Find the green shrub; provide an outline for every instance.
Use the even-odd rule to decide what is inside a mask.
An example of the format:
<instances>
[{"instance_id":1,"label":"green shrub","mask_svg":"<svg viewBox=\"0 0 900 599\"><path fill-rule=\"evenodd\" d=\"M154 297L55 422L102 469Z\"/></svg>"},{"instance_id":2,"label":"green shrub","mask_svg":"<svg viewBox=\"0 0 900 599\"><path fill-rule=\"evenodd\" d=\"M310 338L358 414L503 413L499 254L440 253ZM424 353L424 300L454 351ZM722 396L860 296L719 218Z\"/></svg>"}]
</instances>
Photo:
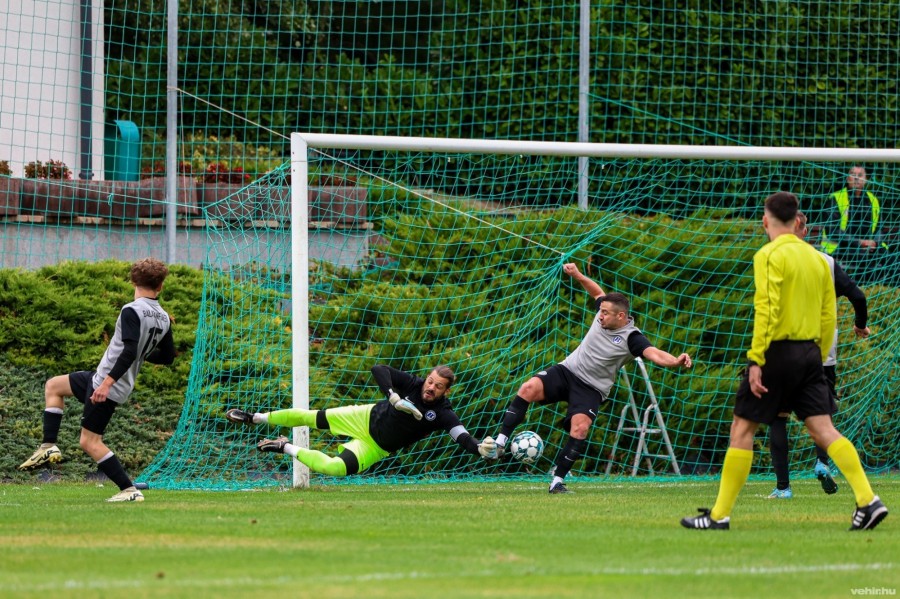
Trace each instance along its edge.
<instances>
[{"instance_id":1,"label":"green shrub","mask_svg":"<svg viewBox=\"0 0 900 599\"><path fill-rule=\"evenodd\" d=\"M0 459L0 471L4 480L23 481L32 479L34 474L18 472L15 467L29 455L41 440L44 382L51 376L96 368L113 332L120 308L133 299L133 288L128 281L129 263L107 261L93 264L77 262L61 264L32 271L0 268L0 441L5 450ZM162 306L176 318L173 332L178 355L172 367L144 364L131 399L117 410L113 422L104 438L131 474L136 474L149 464L171 435L182 407L191 362L202 288L202 271L177 265L171 266L161 299ZM69 398L58 442L65 460L57 471L63 478L82 479L96 467L78 446L81 406L77 400Z\"/></svg>"}]
</instances>

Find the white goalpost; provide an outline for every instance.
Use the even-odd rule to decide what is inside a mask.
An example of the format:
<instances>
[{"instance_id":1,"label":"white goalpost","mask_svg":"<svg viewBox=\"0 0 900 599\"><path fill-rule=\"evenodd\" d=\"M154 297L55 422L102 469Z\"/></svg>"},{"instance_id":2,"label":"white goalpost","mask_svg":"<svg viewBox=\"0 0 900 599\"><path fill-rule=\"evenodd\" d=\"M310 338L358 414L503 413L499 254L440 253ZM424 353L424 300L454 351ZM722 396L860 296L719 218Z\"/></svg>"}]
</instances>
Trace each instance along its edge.
<instances>
[{"instance_id":1,"label":"white goalpost","mask_svg":"<svg viewBox=\"0 0 900 599\"><path fill-rule=\"evenodd\" d=\"M292 379L292 404L294 408L309 409L310 381L309 276L310 263L308 202L310 187L310 152L329 150L353 150L410 152L452 154L546 156L579 158L579 167L590 171L590 159L653 159L721 161L810 162L845 163L900 163L900 149L861 149L727 146L698 146L615 144L431 138L293 133L291 137L291 257ZM308 469L293 459L293 486L308 487L310 478ZM293 429L293 443L302 447L309 447L309 431L306 427Z\"/></svg>"}]
</instances>

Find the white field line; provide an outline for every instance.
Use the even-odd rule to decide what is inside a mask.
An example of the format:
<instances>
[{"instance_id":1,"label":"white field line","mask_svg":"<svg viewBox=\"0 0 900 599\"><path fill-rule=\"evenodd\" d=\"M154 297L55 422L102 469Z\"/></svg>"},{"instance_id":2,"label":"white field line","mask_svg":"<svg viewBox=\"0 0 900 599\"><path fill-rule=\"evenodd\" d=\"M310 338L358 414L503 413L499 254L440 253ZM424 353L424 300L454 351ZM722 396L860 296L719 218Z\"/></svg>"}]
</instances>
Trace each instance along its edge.
<instances>
[{"instance_id":1,"label":"white field line","mask_svg":"<svg viewBox=\"0 0 900 599\"><path fill-rule=\"evenodd\" d=\"M295 576L268 577L214 578L180 578L176 577L118 580L72 580L31 584L0 584L0 593L87 591L97 590L170 588L251 587L262 589L267 587L310 583L310 578L302 573ZM752 576L790 575L816 573L877 571L895 570L898 564L888 563L848 563L762 567L682 568L606 568L602 567L569 571L532 569L526 569L530 577L545 575L590 576L618 575L627 576L704 577L712 575ZM469 573L388 572L343 576L316 576L315 584L348 584L385 581L493 578L512 574L504 570L483 570Z\"/></svg>"}]
</instances>

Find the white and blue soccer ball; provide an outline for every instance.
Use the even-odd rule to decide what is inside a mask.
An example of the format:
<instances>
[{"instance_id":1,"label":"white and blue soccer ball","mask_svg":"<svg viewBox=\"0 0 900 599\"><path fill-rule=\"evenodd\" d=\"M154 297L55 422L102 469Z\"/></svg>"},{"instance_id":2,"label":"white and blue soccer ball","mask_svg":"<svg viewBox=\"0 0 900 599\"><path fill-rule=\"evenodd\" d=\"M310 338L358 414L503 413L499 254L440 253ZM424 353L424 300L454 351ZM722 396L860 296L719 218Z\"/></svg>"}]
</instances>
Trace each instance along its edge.
<instances>
[{"instance_id":1,"label":"white and blue soccer ball","mask_svg":"<svg viewBox=\"0 0 900 599\"><path fill-rule=\"evenodd\" d=\"M544 443L541 437L533 431L524 431L517 434L511 439L509 449L512 457L518 461L528 465L534 464L542 455L544 447Z\"/></svg>"}]
</instances>

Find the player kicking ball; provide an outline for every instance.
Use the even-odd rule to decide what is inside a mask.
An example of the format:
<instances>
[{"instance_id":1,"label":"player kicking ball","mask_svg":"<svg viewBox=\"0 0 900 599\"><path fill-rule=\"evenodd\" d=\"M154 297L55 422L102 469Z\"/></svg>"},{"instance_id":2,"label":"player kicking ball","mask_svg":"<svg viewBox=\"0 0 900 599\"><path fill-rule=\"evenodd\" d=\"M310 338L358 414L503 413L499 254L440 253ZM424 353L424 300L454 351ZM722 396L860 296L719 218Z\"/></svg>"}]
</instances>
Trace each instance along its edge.
<instances>
[{"instance_id":1,"label":"player kicking ball","mask_svg":"<svg viewBox=\"0 0 900 599\"><path fill-rule=\"evenodd\" d=\"M122 307L115 326L115 331L96 371L80 371L53 377L45 384L45 409L43 415L43 441L36 451L19 466L19 470L29 470L60 461L63 457L56 444L64 412L65 397L75 397L84 405L79 443L82 449L97 462L98 469L119 487L119 492L106 501L111 502L142 502L144 497L134 484L117 457L105 444L103 436L117 407L127 401L133 390L138 373L144 362L168 365L172 364L176 355L171 328L174 319L160 306L158 299L169 271L167 266L159 260L148 258L133 263L129 277L135 289L133 301Z\"/></svg>"},{"instance_id":2,"label":"player kicking ball","mask_svg":"<svg viewBox=\"0 0 900 599\"><path fill-rule=\"evenodd\" d=\"M376 365L371 369L375 380L387 399L371 404L347 406L322 410L287 409L266 413L252 413L239 409L228 409L225 416L229 421L246 425L268 424L274 426L295 427L304 426L328 431L334 435L350 437L350 442L341 444L342 449L336 457L291 444L286 437L262 440L256 445L260 451L287 454L309 467L311 471L337 477L343 477L363 472L395 451L411 445L438 430L445 430L457 444L470 453L488 460L496 459L497 451L495 441L489 436L480 442L469 434L452 408L447 394L456 377L448 366L437 366L424 379L384 365Z\"/></svg>"}]
</instances>

